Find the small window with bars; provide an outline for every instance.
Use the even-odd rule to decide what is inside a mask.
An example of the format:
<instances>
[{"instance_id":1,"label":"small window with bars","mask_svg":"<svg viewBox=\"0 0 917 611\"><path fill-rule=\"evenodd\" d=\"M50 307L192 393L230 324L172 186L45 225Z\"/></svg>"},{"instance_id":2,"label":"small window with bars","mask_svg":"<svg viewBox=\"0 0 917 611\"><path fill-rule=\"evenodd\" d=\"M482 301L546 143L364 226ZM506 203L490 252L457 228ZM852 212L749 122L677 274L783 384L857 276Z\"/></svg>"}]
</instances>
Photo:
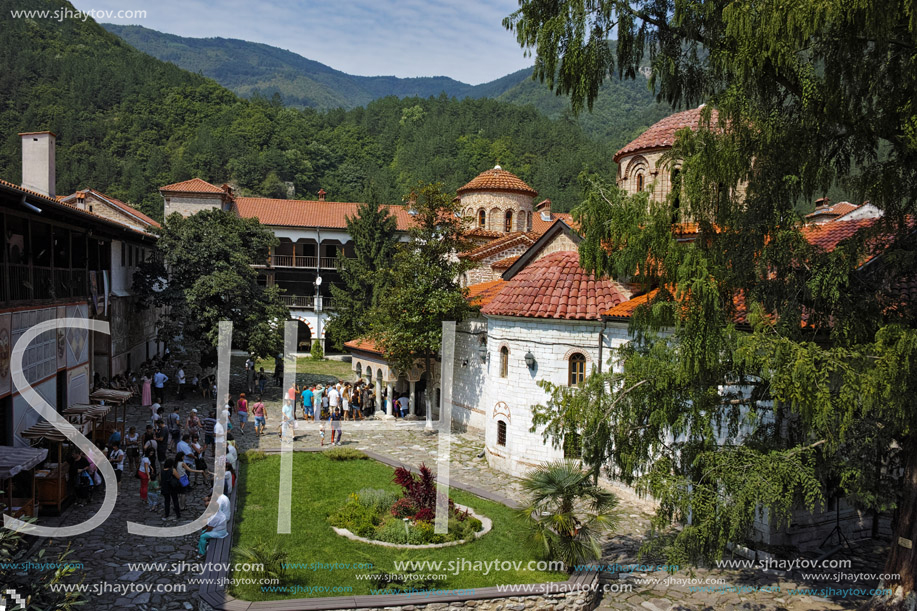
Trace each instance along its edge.
<instances>
[{"instance_id":1,"label":"small window with bars","mask_svg":"<svg viewBox=\"0 0 917 611\"><path fill-rule=\"evenodd\" d=\"M507 436L507 425L505 421L500 420L497 424L497 444L501 446L506 446Z\"/></svg>"}]
</instances>

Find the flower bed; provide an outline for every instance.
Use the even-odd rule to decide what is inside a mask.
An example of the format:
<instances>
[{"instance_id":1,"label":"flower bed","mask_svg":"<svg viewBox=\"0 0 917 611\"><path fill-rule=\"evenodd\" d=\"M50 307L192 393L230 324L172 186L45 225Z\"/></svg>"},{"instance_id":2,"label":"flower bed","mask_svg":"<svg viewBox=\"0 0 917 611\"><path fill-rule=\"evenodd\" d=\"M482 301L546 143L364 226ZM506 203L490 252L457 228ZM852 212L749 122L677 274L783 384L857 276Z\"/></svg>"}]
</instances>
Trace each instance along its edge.
<instances>
[{"instance_id":1,"label":"flower bed","mask_svg":"<svg viewBox=\"0 0 917 611\"><path fill-rule=\"evenodd\" d=\"M361 540L409 547L454 544L472 540L485 533L483 521L467 507L456 506L452 500L448 499L448 531L444 534L436 533L434 524L437 499L441 494L437 489L432 471L421 464L419 476L402 467L395 470L393 481L402 487L402 493L379 489L366 488L351 494L345 504L329 516L329 523L338 531L347 530Z\"/></svg>"}]
</instances>

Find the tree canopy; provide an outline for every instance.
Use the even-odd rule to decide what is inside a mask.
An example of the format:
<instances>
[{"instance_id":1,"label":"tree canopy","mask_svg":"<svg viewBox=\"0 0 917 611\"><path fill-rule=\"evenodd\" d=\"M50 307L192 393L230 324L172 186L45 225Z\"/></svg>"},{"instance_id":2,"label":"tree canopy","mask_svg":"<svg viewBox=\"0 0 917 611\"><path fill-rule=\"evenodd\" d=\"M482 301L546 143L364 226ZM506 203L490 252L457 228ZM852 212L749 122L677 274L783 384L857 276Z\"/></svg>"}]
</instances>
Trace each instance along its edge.
<instances>
[{"instance_id":1,"label":"tree canopy","mask_svg":"<svg viewBox=\"0 0 917 611\"><path fill-rule=\"evenodd\" d=\"M332 284L331 291L335 306L326 327L326 333L336 347L340 349L344 342L352 340L369 331L368 322L370 311L378 305L388 289L392 278L388 271L393 262L398 242L396 219L381 204L375 191L371 191L368 203L358 206L356 217L347 217L347 232L353 241L354 257L339 258L338 264L341 277L341 285Z\"/></svg>"},{"instance_id":2,"label":"tree canopy","mask_svg":"<svg viewBox=\"0 0 917 611\"><path fill-rule=\"evenodd\" d=\"M430 373L432 360L439 352L442 340L442 324L443 320L462 321L470 308L458 280L470 265L467 261L457 259L454 253L466 251L469 246L464 234L466 220L460 216L459 204L438 184L420 184L411 194L409 205L416 224L410 229L410 241L400 246L390 270L389 288L384 292L377 307L373 310L370 336L380 344L387 359L400 371L411 371L417 359L425 360L425 370ZM429 383L428 393L433 389Z\"/></svg>"}]
</instances>

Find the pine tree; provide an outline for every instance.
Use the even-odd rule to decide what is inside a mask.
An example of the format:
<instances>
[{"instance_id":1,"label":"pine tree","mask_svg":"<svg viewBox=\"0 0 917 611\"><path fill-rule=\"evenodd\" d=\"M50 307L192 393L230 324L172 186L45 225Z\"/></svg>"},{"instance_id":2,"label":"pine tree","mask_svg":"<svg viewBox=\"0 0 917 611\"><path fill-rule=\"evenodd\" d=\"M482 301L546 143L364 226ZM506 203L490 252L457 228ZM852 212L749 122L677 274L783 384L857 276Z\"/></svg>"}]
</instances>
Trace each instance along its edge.
<instances>
[{"instance_id":1,"label":"pine tree","mask_svg":"<svg viewBox=\"0 0 917 611\"><path fill-rule=\"evenodd\" d=\"M332 285L331 292L335 308L327 324L326 331L334 346L339 349L346 342L369 332L368 312L379 303L381 297L388 288L390 277L387 272L391 266L398 241L397 222L387 209L381 205L375 192L371 190L368 203L359 205L356 217L347 217L347 231L353 241L355 256L351 258L339 258L338 269L342 279L342 286Z\"/></svg>"}]
</instances>

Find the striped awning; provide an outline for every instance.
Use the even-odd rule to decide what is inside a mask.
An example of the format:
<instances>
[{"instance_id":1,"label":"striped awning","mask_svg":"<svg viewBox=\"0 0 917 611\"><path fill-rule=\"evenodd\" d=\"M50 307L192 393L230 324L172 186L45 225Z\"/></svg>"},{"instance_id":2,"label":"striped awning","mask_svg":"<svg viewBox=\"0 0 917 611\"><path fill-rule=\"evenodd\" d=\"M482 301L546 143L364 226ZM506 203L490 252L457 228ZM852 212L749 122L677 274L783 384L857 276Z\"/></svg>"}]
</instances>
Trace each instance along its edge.
<instances>
[{"instance_id":1,"label":"striped awning","mask_svg":"<svg viewBox=\"0 0 917 611\"><path fill-rule=\"evenodd\" d=\"M42 462L47 456L48 450L40 448L0 446L0 480L6 480L25 470L30 470Z\"/></svg>"}]
</instances>

